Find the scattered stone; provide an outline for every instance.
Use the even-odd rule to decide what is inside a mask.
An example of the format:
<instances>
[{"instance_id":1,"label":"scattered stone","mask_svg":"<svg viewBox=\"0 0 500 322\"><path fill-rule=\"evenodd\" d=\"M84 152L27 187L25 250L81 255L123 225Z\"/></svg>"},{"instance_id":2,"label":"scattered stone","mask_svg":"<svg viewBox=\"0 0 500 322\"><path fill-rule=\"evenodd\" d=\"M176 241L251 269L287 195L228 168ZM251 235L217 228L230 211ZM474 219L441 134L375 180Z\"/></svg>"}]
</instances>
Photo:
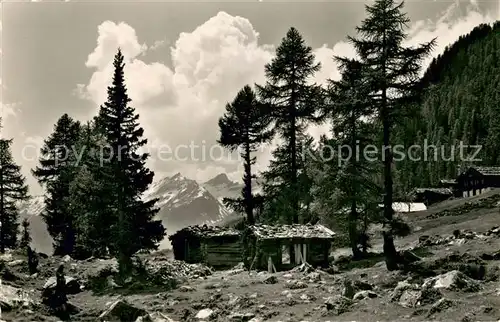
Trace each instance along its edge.
<instances>
[{"instance_id":1,"label":"scattered stone","mask_svg":"<svg viewBox=\"0 0 500 322\"><path fill-rule=\"evenodd\" d=\"M423 286L424 288L429 287L446 289L467 292L473 292L481 290L480 284L476 281L468 277L463 273L457 270L455 270L444 274L431 278L425 280Z\"/></svg>"},{"instance_id":2,"label":"scattered stone","mask_svg":"<svg viewBox=\"0 0 500 322\"><path fill-rule=\"evenodd\" d=\"M148 314L149 315L139 317L135 322L179 322L174 320L160 312L154 312L156 313Z\"/></svg>"},{"instance_id":3,"label":"scattered stone","mask_svg":"<svg viewBox=\"0 0 500 322\"><path fill-rule=\"evenodd\" d=\"M304 289L308 287L309 286L305 283L301 281L297 280L288 280L286 286L287 288L292 289Z\"/></svg>"},{"instance_id":4,"label":"scattered stone","mask_svg":"<svg viewBox=\"0 0 500 322\"><path fill-rule=\"evenodd\" d=\"M326 309L327 309L329 313L333 313L335 315L339 315L349 311L353 303L352 300L343 296L340 296L336 295L338 296L328 297L325 301Z\"/></svg>"},{"instance_id":5,"label":"scattered stone","mask_svg":"<svg viewBox=\"0 0 500 322\"><path fill-rule=\"evenodd\" d=\"M353 300L356 301L365 299L370 298L374 298L378 297L378 294L372 291L368 290L364 290L358 292L354 295Z\"/></svg>"},{"instance_id":6,"label":"scattered stone","mask_svg":"<svg viewBox=\"0 0 500 322\"><path fill-rule=\"evenodd\" d=\"M221 283L212 283L214 284L209 284L205 286L205 289L214 289L221 288Z\"/></svg>"},{"instance_id":7,"label":"scattered stone","mask_svg":"<svg viewBox=\"0 0 500 322\"><path fill-rule=\"evenodd\" d=\"M296 272L301 272L307 274L311 272L315 271L315 270L311 265L307 263L304 263L296 267L292 270Z\"/></svg>"},{"instance_id":8,"label":"scattered stone","mask_svg":"<svg viewBox=\"0 0 500 322\"><path fill-rule=\"evenodd\" d=\"M0 306L1 310L8 311L20 307L29 307L34 305L35 303L30 294L22 289L7 285L0 284Z\"/></svg>"},{"instance_id":9,"label":"scattered stone","mask_svg":"<svg viewBox=\"0 0 500 322\"><path fill-rule=\"evenodd\" d=\"M16 260L15 260L8 262L7 261L7 266L13 267L15 266L19 266L24 264L24 260L20 259Z\"/></svg>"},{"instance_id":10,"label":"scattered stone","mask_svg":"<svg viewBox=\"0 0 500 322\"><path fill-rule=\"evenodd\" d=\"M136 321L140 317L146 316L147 312L143 309L138 308L133 306L123 299L119 299L111 304L107 310L102 313L99 317L99 321Z\"/></svg>"},{"instance_id":11,"label":"scattered stone","mask_svg":"<svg viewBox=\"0 0 500 322\"><path fill-rule=\"evenodd\" d=\"M180 286L179 289L179 291L184 292L191 292L195 291L195 288L194 288L190 286L182 285L184 286Z\"/></svg>"},{"instance_id":12,"label":"scattered stone","mask_svg":"<svg viewBox=\"0 0 500 322\"><path fill-rule=\"evenodd\" d=\"M201 310L196 314L196 318L202 320L210 318L214 313L214 311L212 309L206 308Z\"/></svg>"},{"instance_id":13,"label":"scattered stone","mask_svg":"<svg viewBox=\"0 0 500 322\"><path fill-rule=\"evenodd\" d=\"M251 321L254 317L255 319L255 314L253 313L233 313L228 316L228 321L245 322Z\"/></svg>"},{"instance_id":14,"label":"scattered stone","mask_svg":"<svg viewBox=\"0 0 500 322\"><path fill-rule=\"evenodd\" d=\"M355 280L353 284L354 288L358 291L359 290L363 291L364 290L373 290L373 285L367 282L359 280Z\"/></svg>"},{"instance_id":15,"label":"scattered stone","mask_svg":"<svg viewBox=\"0 0 500 322\"><path fill-rule=\"evenodd\" d=\"M72 277L66 276L65 277L65 289L67 294L76 294L80 292L81 292L81 286L78 280ZM55 276L49 278L43 286L42 297L44 297L48 296L48 293L54 292L55 289L57 284L57 280Z\"/></svg>"},{"instance_id":16,"label":"scattered stone","mask_svg":"<svg viewBox=\"0 0 500 322\"><path fill-rule=\"evenodd\" d=\"M407 281L406 280L404 281L400 281L391 293L389 298L391 302L398 302L403 294L406 290L418 291L419 290L419 286L415 284L411 284Z\"/></svg>"},{"instance_id":17,"label":"scattered stone","mask_svg":"<svg viewBox=\"0 0 500 322\"><path fill-rule=\"evenodd\" d=\"M311 282L317 282L321 281L321 276L319 272L313 272L309 273L306 277Z\"/></svg>"},{"instance_id":18,"label":"scattered stone","mask_svg":"<svg viewBox=\"0 0 500 322\"><path fill-rule=\"evenodd\" d=\"M276 276L272 275L270 276L263 281L266 284L274 284L278 283L278 280Z\"/></svg>"},{"instance_id":19,"label":"scattered stone","mask_svg":"<svg viewBox=\"0 0 500 322\"><path fill-rule=\"evenodd\" d=\"M436 313L438 313L444 311L454 305L454 302L451 300L444 298L442 298L432 305L433 306L429 309L428 318Z\"/></svg>"},{"instance_id":20,"label":"scattered stone","mask_svg":"<svg viewBox=\"0 0 500 322\"><path fill-rule=\"evenodd\" d=\"M409 308L415 308L418 304L421 295L421 291L410 289L408 289L404 291L403 292L399 299L398 304L404 307Z\"/></svg>"},{"instance_id":21,"label":"scattered stone","mask_svg":"<svg viewBox=\"0 0 500 322\"><path fill-rule=\"evenodd\" d=\"M344 282L344 286L342 292L342 296L347 298L352 300L355 294L355 289L353 283L350 279L345 279Z\"/></svg>"}]
</instances>

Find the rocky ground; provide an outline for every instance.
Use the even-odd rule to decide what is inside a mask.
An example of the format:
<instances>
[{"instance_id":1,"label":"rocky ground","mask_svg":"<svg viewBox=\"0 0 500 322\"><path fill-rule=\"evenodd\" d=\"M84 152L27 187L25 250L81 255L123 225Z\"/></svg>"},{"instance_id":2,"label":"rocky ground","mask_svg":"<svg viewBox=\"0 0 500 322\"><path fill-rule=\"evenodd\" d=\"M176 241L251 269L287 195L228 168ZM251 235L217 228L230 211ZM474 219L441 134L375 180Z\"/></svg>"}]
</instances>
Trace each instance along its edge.
<instances>
[{"instance_id":1,"label":"rocky ground","mask_svg":"<svg viewBox=\"0 0 500 322\"><path fill-rule=\"evenodd\" d=\"M231 270L215 272L202 265L191 265L171 260L167 255L160 253L142 256L143 278L139 281L129 281L118 287L113 278L117 268L114 259L77 261L70 258L50 257L40 259L40 272L32 277L28 275L24 256L13 253L4 254L0 259L2 263L0 295L1 319L8 321L58 321L41 301L55 285L54 272L62 261L65 266L70 303L76 308L70 321L340 321L500 321L500 221L499 196L496 191L477 198L446 203L406 218L414 230L412 235L398 241L398 246L412 263L399 271L387 272L381 254L375 252L381 247L375 241L374 252L369 259L353 262L340 250L335 253L335 261L328 270L319 270L304 264L291 271L269 274L265 272L249 272L238 266Z\"/></svg>"}]
</instances>

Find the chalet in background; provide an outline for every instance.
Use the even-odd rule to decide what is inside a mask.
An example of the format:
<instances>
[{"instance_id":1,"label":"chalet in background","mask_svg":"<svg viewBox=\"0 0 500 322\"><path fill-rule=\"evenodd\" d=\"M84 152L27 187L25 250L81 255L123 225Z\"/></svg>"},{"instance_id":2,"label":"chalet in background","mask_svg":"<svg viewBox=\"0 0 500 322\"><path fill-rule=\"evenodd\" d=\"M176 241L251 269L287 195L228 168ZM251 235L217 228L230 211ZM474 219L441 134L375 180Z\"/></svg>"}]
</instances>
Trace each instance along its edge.
<instances>
[{"instance_id":1,"label":"chalet in background","mask_svg":"<svg viewBox=\"0 0 500 322\"><path fill-rule=\"evenodd\" d=\"M489 190L492 188L500 188L500 167L470 167L460 173L460 174L457 178L457 187L463 197L467 197L477 195Z\"/></svg>"},{"instance_id":2,"label":"chalet in background","mask_svg":"<svg viewBox=\"0 0 500 322\"><path fill-rule=\"evenodd\" d=\"M458 187L456 179L440 179L438 187L441 188L447 188L453 191L454 193L454 195L456 191L458 191ZM459 197L459 195L455 195L455 196Z\"/></svg>"},{"instance_id":3,"label":"chalet in background","mask_svg":"<svg viewBox=\"0 0 500 322\"><path fill-rule=\"evenodd\" d=\"M414 190L414 201L423 203L427 206L449 199L454 197L454 193L451 189L447 188L418 188Z\"/></svg>"},{"instance_id":4,"label":"chalet in background","mask_svg":"<svg viewBox=\"0 0 500 322\"><path fill-rule=\"evenodd\" d=\"M232 228L221 227L204 225L200 226L189 226L168 237L172 244L174 256L175 260L182 260L188 263L204 263L215 268L224 268L233 267L242 261L242 256L243 252L240 232Z\"/></svg>"},{"instance_id":5,"label":"chalet in background","mask_svg":"<svg viewBox=\"0 0 500 322\"><path fill-rule=\"evenodd\" d=\"M245 264L248 268L253 269L275 270L275 271L291 269L293 267L306 262L314 266L320 266L327 267L330 250L335 233L329 229L319 224L313 225L303 225L296 224L292 225L281 225L277 226L263 225L254 225L249 227L244 235L243 241L246 248ZM292 246L295 254L294 258L290 258L289 250Z\"/></svg>"}]
</instances>

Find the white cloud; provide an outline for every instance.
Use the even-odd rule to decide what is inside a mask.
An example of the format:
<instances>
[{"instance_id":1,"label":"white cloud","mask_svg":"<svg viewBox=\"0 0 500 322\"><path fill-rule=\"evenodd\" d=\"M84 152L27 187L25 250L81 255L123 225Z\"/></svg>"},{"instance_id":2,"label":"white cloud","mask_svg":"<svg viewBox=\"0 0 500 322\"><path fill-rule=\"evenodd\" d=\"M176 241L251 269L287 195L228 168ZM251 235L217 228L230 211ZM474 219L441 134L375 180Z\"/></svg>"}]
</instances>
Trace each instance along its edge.
<instances>
[{"instance_id":1,"label":"white cloud","mask_svg":"<svg viewBox=\"0 0 500 322\"><path fill-rule=\"evenodd\" d=\"M79 85L79 93L85 95L99 105L106 100L106 90L112 74L112 60L119 45L122 49L127 62L125 74L133 106L139 111L146 137L150 138L152 146L168 145L172 150L181 145L205 143L206 151L215 144L218 134L217 120L223 113L226 102L232 99L239 89L246 84L260 83L264 82L264 66L273 56L274 52L271 46L258 43L258 34L247 19L221 12L192 31L181 33L171 49L172 68L160 63L146 63L139 58L147 49L146 45L140 43L134 29L125 23L103 22L98 29L97 46L89 56L85 66L95 70L87 85ZM456 8L452 7L437 22L417 21L413 23L408 44L424 43L438 36L438 45L433 54L435 56L443 51L444 47L456 41L460 35L467 33L477 25L500 18L500 12L483 15L471 8L467 15L462 17L456 15ZM200 180L206 180L225 169L233 177L237 176L241 169L235 160L230 167L227 162L194 162L174 161L155 161L151 166L160 172L181 172L187 176ZM322 71L317 74L314 81L322 84L327 78L339 79L339 73L332 59L333 55L354 57L354 51L351 45L345 42L340 42L332 46L325 45L314 50L317 60L323 64ZM267 165L270 158L269 153L263 153L258 161L261 169ZM310 130L316 137L328 130L328 124Z\"/></svg>"},{"instance_id":2,"label":"white cloud","mask_svg":"<svg viewBox=\"0 0 500 322\"><path fill-rule=\"evenodd\" d=\"M169 42L166 40L156 40L149 48L150 51L156 50L165 47Z\"/></svg>"}]
</instances>

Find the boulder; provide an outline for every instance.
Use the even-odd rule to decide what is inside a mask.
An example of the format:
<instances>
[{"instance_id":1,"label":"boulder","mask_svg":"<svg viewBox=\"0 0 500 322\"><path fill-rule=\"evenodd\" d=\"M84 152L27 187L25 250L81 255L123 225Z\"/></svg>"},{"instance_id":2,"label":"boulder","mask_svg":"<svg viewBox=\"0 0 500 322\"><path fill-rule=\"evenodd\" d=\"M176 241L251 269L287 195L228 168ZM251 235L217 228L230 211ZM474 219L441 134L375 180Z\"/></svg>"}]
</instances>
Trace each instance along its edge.
<instances>
[{"instance_id":1,"label":"boulder","mask_svg":"<svg viewBox=\"0 0 500 322\"><path fill-rule=\"evenodd\" d=\"M201 310L196 314L196 318L202 320L209 319L214 313L214 311L212 309L206 308Z\"/></svg>"},{"instance_id":2,"label":"boulder","mask_svg":"<svg viewBox=\"0 0 500 322\"><path fill-rule=\"evenodd\" d=\"M429 278L425 280L423 286L424 288L431 287L438 289L444 289L457 291L468 292L475 292L481 289L480 283L468 277L463 273L457 270L454 270L447 273L439 275L435 277Z\"/></svg>"}]
</instances>

